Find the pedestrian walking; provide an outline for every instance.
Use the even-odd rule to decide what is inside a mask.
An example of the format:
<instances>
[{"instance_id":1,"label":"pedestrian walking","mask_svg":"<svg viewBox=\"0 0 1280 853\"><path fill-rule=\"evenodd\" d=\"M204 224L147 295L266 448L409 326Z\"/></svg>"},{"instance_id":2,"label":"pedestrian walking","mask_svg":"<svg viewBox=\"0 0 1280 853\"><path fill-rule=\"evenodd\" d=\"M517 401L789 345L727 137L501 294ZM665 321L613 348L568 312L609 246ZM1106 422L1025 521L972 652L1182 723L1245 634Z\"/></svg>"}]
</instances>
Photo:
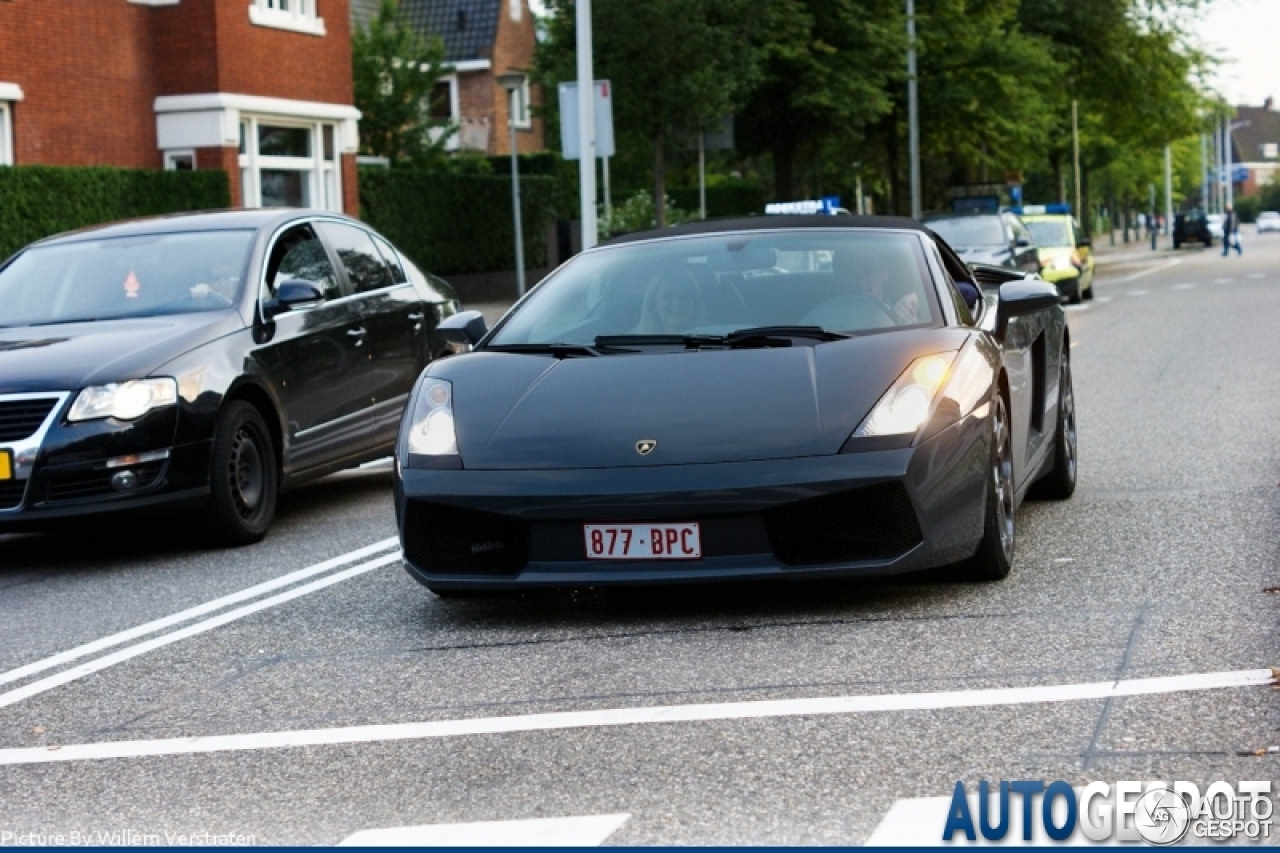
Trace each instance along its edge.
<instances>
[{"instance_id":1,"label":"pedestrian walking","mask_svg":"<svg viewBox=\"0 0 1280 853\"><path fill-rule=\"evenodd\" d=\"M1228 204L1225 208L1225 214L1223 222L1223 248L1222 257L1229 256L1230 249L1234 247L1238 255L1242 255L1242 249L1239 231L1239 218L1232 205Z\"/></svg>"}]
</instances>

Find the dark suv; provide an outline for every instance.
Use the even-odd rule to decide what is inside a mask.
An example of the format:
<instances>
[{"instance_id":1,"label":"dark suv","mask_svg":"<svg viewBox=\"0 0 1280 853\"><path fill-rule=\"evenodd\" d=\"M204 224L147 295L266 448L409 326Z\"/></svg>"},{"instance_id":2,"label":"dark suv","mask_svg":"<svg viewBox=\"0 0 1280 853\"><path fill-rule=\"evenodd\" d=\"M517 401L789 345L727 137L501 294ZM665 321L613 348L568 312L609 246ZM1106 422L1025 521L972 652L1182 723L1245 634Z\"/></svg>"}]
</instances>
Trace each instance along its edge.
<instances>
[{"instance_id":1,"label":"dark suv","mask_svg":"<svg viewBox=\"0 0 1280 853\"><path fill-rule=\"evenodd\" d=\"M1207 217L1201 209L1196 208L1176 213L1173 231L1173 248L1177 249L1186 243L1198 243L1208 246L1213 246L1213 238Z\"/></svg>"}]
</instances>

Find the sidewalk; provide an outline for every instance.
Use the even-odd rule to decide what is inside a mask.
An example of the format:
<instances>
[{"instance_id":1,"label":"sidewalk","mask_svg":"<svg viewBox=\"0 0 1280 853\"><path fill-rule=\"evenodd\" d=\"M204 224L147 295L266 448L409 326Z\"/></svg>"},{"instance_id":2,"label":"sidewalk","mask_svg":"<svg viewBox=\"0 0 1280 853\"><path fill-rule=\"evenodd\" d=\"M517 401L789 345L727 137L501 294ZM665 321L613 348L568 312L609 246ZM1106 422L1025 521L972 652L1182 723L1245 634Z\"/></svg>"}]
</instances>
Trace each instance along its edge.
<instances>
[{"instance_id":1,"label":"sidewalk","mask_svg":"<svg viewBox=\"0 0 1280 853\"><path fill-rule=\"evenodd\" d=\"M1168 257L1175 257L1178 253L1169 246L1170 238L1166 235L1160 235L1158 244L1159 248L1153 251L1150 244L1150 237L1144 233L1142 240L1131 240L1127 245L1123 241L1122 231L1115 231L1116 244L1112 246L1106 233L1095 235L1093 239L1092 252L1098 265L1114 265L1147 261Z\"/></svg>"}]
</instances>

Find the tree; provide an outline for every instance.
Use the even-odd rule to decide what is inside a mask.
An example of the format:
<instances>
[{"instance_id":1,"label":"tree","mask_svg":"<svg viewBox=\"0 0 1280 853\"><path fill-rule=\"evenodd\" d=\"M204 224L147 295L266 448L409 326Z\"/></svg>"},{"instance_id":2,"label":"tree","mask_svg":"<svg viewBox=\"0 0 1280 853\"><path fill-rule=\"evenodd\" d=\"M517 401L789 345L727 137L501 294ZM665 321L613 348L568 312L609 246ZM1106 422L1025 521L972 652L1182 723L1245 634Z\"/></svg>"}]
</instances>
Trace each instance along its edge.
<instances>
[{"instance_id":1,"label":"tree","mask_svg":"<svg viewBox=\"0 0 1280 853\"><path fill-rule=\"evenodd\" d=\"M423 38L400 18L397 0L382 0L378 13L366 27L358 27L352 37L353 70L355 102L361 113L361 152L388 158L392 165L407 162L422 166L437 164L446 157L445 144L456 128L449 121L431 117L439 98L448 96L437 89L438 80L452 69L444 61L445 52L442 40L437 36Z\"/></svg>"},{"instance_id":2,"label":"tree","mask_svg":"<svg viewBox=\"0 0 1280 853\"><path fill-rule=\"evenodd\" d=\"M892 110L891 87L905 78L905 34L900 3L895 0L762 0L756 12L762 22L758 37L762 78L748 100L736 125L739 147L749 153L771 153L776 197L786 200L794 196L794 171L798 158L819 158L831 144L847 146L860 137L864 127Z\"/></svg>"},{"instance_id":3,"label":"tree","mask_svg":"<svg viewBox=\"0 0 1280 853\"><path fill-rule=\"evenodd\" d=\"M593 0L594 65L597 76L612 80L617 137L634 134L647 141L653 156L654 198L665 198L665 147L681 135L737 108L757 80L757 60L751 37L757 19L754 0ZM575 80L575 9L573 0L551 0L547 42L541 46L540 63L553 80ZM657 205L658 226L665 226L665 205Z\"/></svg>"}]
</instances>

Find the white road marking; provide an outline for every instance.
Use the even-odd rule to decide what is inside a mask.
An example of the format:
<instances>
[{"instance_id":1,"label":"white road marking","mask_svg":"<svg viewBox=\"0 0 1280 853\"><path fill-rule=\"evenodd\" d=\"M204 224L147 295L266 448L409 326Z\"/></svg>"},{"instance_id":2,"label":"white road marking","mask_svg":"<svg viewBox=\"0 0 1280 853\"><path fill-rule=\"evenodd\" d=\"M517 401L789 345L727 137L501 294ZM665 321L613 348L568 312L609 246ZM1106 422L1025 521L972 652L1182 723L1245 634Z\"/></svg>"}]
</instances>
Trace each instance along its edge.
<instances>
[{"instance_id":1,"label":"white road marking","mask_svg":"<svg viewBox=\"0 0 1280 853\"><path fill-rule=\"evenodd\" d=\"M1101 303L1108 303L1113 301L1113 297L1107 296L1096 296L1094 301Z\"/></svg>"},{"instance_id":2,"label":"white road marking","mask_svg":"<svg viewBox=\"0 0 1280 853\"><path fill-rule=\"evenodd\" d=\"M543 847L598 847L626 823L631 815L626 813L555 818L429 825L367 830L355 833L342 841L338 846L438 846L461 847L496 846Z\"/></svg>"},{"instance_id":3,"label":"white road marking","mask_svg":"<svg viewBox=\"0 0 1280 853\"><path fill-rule=\"evenodd\" d=\"M19 748L0 749L0 766L273 749L292 747L386 742L467 736L685 722L696 722L1000 706L1103 699L1119 697L1258 686L1274 684L1276 676L1271 668L1074 684L902 694L882 694L590 710L305 730Z\"/></svg>"},{"instance_id":4,"label":"white road marking","mask_svg":"<svg viewBox=\"0 0 1280 853\"><path fill-rule=\"evenodd\" d=\"M1127 295L1133 297L1140 297L1148 295L1151 292L1148 290L1140 289L1138 290L1133 290L1128 292Z\"/></svg>"},{"instance_id":5,"label":"white road marking","mask_svg":"<svg viewBox=\"0 0 1280 853\"><path fill-rule=\"evenodd\" d=\"M1266 277L1266 273L1256 272L1248 275L1248 278L1253 279L1261 279Z\"/></svg>"},{"instance_id":6,"label":"white road marking","mask_svg":"<svg viewBox=\"0 0 1280 853\"><path fill-rule=\"evenodd\" d=\"M317 591L400 560L402 555L398 549L389 554L273 596L218 615L170 633L127 647L109 655L92 660L0 695L0 708L6 707L165 646L211 630L242 618Z\"/></svg>"},{"instance_id":7,"label":"white road marking","mask_svg":"<svg viewBox=\"0 0 1280 853\"><path fill-rule=\"evenodd\" d=\"M1155 273L1163 271L1182 263L1182 259L1172 259L1164 264L1119 278L1113 279L1108 278L1103 280L1102 283L1107 284L1115 284L1131 282Z\"/></svg>"},{"instance_id":8,"label":"white road marking","mask_svg":"<svg viewBox=\"0 0 1280 853\"><path fill-rule=\"evenodd\" d=\"M1192 283L1180 283L1174 285L1173 288L1175 290L1187 290L1195 288L1196 285Z\"/></svg>"},{"instance_id":9,"label":"white road marking","mask_svg":"<svg viewBox=\"0 0 1280 853\"><path fill-rule=\"evenodd\" d=\"M1080 312L1089 310L1091 306L1087 304L1081 304L1077 305L1067 305L1064 310L1071 312Z\"/></svg>"},{"instance_id":10,"label":"white road marking","mask_svg":"<svg viewBox=\"0 0 1280 853\"><path fill-rule=\"evenodd\" d=\"M1219 285L1232 283L1235 279L1227 276L1222 278L1213 279L1213 283Z\"/></svg>"},{"instance_id":11,"label":"white road marking","mask_svg":"<svg viewBox=\"0 0 1280 853\"><path fill-rule=\"evenodd\" d=\"M0 674L0 684L10 683L112 647L119 645L264 594L398 546L398 538L392 537L356 550L274 579L207 602L171 615L88 643Z\"/></svg>"},{"instance_id":12,"label":"white road marking","mask_svg":"<svg viewBox=\"0 0 1280 853\"><path fill-rule=\"evenodd\" d=\"M1030 842L1023 839L1022 810L1012 798L1008 816L1007 834L999 841L988 841L979 833L979 796L976 784L966 785L966 798L975 828L976 841L970 842L962 831L954 833L951 841L943 841L952 796L903 799L896 800L866 842L865 846L891 846L932 847L940 845L951 846L1032 846L1055 845L1074 846L1093 845L1116 846L1122 843L1113 837L1103 842L1095 842L1085 838L1078 824L1071 836L1062 842L1050 840L1045 833L1039 805L1035 809ZM1065 806L1059 798L1054 804L1055 825L1065 825ZM991 814L991 823L998 821L998 814ZM1078 797L1082 789L1074 789Z\"/></svg>"}]
</instances>

